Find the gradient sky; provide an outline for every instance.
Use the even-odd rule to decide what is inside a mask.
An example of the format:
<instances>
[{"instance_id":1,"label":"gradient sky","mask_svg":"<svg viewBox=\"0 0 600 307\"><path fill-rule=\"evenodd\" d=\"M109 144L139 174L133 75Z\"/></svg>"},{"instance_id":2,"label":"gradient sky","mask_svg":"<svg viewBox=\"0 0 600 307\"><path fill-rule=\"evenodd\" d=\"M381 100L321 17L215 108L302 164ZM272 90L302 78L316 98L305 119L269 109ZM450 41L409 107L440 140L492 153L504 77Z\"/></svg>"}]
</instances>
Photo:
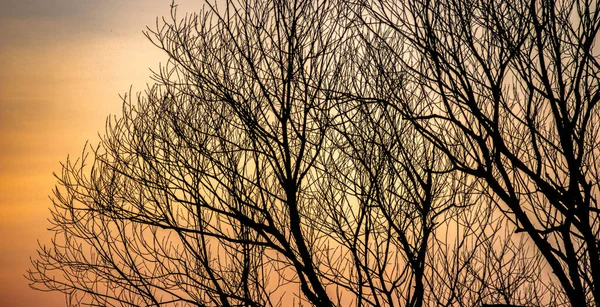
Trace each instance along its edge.
<instances>
[{"instance_id":1,"label":"gradient sky","mask_svg":"<svg viewBox=\"0 0 600 307\"><path fill-rule=\"evenodd\" d=\"M149 69L157 67L164 55L147 41L142 32L147 25L154 25L156 17L169 14L170 0L0 0L0 306L64 306L64 300L61 294L39 292L30 289L24 275L30 264L29 258L36 254L37 240L48 243L52 233L47 231L50 201L48 197L55 183L52 172L60 172L60 163L69 155L78 156L87 139L94 143L103 130L106 117L110 114L119 114L121 105L118 95L127 92L132 85L134 91L143 90L149 80ZM180 11L198 9L201 1L178 1Z\"/></svg>"}]
</instances>

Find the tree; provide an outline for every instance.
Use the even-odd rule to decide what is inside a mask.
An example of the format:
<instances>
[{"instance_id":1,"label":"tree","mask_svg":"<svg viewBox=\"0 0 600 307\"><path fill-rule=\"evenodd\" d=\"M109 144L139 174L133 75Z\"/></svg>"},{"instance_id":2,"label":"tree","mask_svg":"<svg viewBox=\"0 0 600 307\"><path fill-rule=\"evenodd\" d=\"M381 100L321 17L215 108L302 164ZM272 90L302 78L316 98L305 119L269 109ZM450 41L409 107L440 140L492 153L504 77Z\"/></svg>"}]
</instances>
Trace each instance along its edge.
<instances>
[{"instance_id":1,"label":"tree","mask_svg":"<svg viewBox=\"0 0 600 307\"><path fill-rule=\"evenodd\" d=\"M51 247L41 247L29 275L33 287L64 292L70 305L131 306L188 305L207 306L347 305L394 306L454 305L473 306L484 302L527 303L543 304L544 288L537 276L541 268L537 257L530 258L527 250L500 231L504 222L474 180L455 170L455 163L433 139L421 137L419 126L411 126L404 120L406 110L389 103L371 104L355 97L380 96L392 79L367 65L373 50L362 38L363 26L353 15L355 6L331 1L256 1L246 0L219 7L207 3L204 11L179 18L174 7L171 15L146 32L150 40L170 57L154 76L157 84L133 99L131 93L123 97L123 116L107 120L106 132L97 147L86 147L80 159L66 161L54 192L52 218L54 237ZM507 272L505 264L512 255L532 271Z\"/></svg>"},{"instance_id":2,"label":"tree","mask_svg":"<svg viewBox=\"0 0 600 307\"><path fill-rule=\"evenodd\" d=\"M337 64L333 54L341 34L326 28L335 25L333 5L327 3L242 1L221 11L213 5L199 14L187 15L180 20L173 8L171 20L157 23L157 29L147 31L148 38L169 55L170 60L155 76L159 84L132 103L129 95L125 100L122 118L108 121L106 135L97 150L84 152L82 159L65 164L59 183L63 189L55 191L55 210L53 218L57 233L52 249L43 249L31 279L71 295L75 303L80 300L101 305L156 305L182 303L205 305L276 305L278 288L293 283L301 289L302 299L321 306L332 305L322 280L318 277L312 243L317 239L307 232L304 215L312 201L304 195L306 177L310 175L324 140L330 101L320 89L334 80L329 69ZM50 273L55 269L63 271L67 278L58 280ZM87 157L92 154L91 168L86 169Z\"/></svg>"},{"instance_id":3,"label":"tree","mask_svg":"<svg viewBox=\"0 0 600 307\"><path fill-rule=\"evenodd\" d=\"M539 257L530 255L525 246L511 240L510 228L464 177L450 171L441 154L409 125L402 122L400 115L396 112L357 101L354 105L350 103L343 104L340 119L344 124L335 125L343 130L333 135L339 137L327 151L334 162L320 185L323 193L327 193L320 201L330 225L330 232L338 235L335 239L348 249L349 271L334 270L335 274L330 279L356 296L356 305L393 306L479 306L485 302L519 303L540 306L547 287L539 283L537 276L542 265ZM354 210L348 210L353 200L358 203Z\"/></svg>"},{"instance_id":4,"label":"tree","mask_svg":"<svg viewBox=\"0 0 600 307\"><path fill-rule=\"evenodd\" d=\"M517 232L526 233L553 272L553 280L560 284L569 304L573 306L600 306L600 210L597 200L599 179L598 166L598 111L600 70L597 40L600 27L600 9L597 2L572 0L556 1L468 1L458 0L440 1L410 0L406 1L366 1L355 11L379 48L394 58L399 66L389 66L373 57L375 65L387 81L387 96L363 97L398 109L420 133L450 160L453 168L473 178L513 223ZM397 71L405 71L400 79Z\"/></svg>"}]
</instances>

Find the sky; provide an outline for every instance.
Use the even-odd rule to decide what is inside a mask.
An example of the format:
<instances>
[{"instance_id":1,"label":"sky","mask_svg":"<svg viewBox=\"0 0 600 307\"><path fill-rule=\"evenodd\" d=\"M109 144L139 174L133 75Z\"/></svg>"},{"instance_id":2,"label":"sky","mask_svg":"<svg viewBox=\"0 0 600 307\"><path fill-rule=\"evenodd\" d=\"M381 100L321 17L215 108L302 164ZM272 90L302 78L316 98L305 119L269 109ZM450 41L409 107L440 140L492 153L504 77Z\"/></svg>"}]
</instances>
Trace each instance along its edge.
<instances>
[{"instance_id":1,"label":"sky","mask_svg":"<svg viewBox=\"0 0 600 307\"><path fill-rule=\"evenodd\" d=\"M169 14L171 0L0 0L0 306L64 306L63 295L31 290L24 275L30 266L30 258L35 256L38 242L48 244L52 233L48 231L51 202L48 198L56 182L52 172L60 173L60 163L69 155L77 157L86 142L96 143L98 134L103 132L106 118L111 114L119 115L121 103L118 95L128 92L131 86L134 92L143 90L150 81L150 69L165 61L165 56L145 38L142 31L155 23L156 17ZM179 12L194 10L200 7L199 0L179 0Z\"/></svg>"}]
</instances>

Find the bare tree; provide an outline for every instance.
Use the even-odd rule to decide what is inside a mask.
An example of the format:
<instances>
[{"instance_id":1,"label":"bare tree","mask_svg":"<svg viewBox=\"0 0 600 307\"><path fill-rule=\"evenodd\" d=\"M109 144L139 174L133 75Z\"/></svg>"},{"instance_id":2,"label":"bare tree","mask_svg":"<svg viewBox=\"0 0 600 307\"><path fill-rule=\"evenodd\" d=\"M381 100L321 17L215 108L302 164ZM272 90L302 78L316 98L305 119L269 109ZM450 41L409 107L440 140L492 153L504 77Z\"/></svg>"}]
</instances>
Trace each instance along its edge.
<instances>
[{"instance_id":1,"label":"bare tree","mask_svg":"<svg viewBox=\"0 0 600 307\"><path fill-rule=\"evenodd\" d=\"M336 113L341 114L334 124L336 132L332 147L326 150L337 168L329 168L326 186L334 189L320 203L334 202L343 208L345 203L356 202L356 212L340 210L334 205L327 207L336 226L332 231L341 234L354 258L348 261L355 262L354 280L334 278L354 287L353 292L359 297L379 297L383 305L426 306L479 306L485 302L502 301L540 306L553 302L548 293L552 285L544 284L540 276L544 268L538 254L530 251L523 245L512 241L512 227L506 227L504 219L477 182L464 173L455 172L451 161L413 126L403 118L403 110L388 103L400 98L393 93L404 93L402 81L406 76L406 71L399 70L389 79L390 70L382 72L381 68L392 69L403 65L386 46L377 46L381 38L371 36L372 31L359 22L359 26L353 34L359 40L353 44L350 59L344 65L345 79L337 84L339 88L332 89L344 103L336 105ZM505 266L508 258L519 259L516 263ZM334 195L343 195L350 199L337 199ZM356 227L350 237L348 228ZM365 246L363 242L371 242L372 246ZM377 263L376 270L371 263Z\"/></svg>"},{"instance_id":2,"label":"bare tree","mask_svg":"<svg viewBox=\"0 0 600 307\"><path fill-rule=\"evenodd\" d=\"M157 84L135 98L129 93L123 97L123 115L107 120L106 132L97 147L86 146L80 159L66 161L53 198L52 222L55 235L51 247L41 247L29 276L35 289L63 291L72 305L117 306L280 306L309 304L316 306L477 306L488 301L544 305L544 288L538 276L542 267L537 257L511 239L513 229L503 228L504 221L480 181L471 178L439 142L422 131L423 126L405 105L426 96L417 92L409 97L402 78L410 78L404 69L391 77L393 67L407 65L385 39L364 36L374 32L353 15L361 6L332 1L264 1L242 0L219 7L207 3L200 13L179 17L174 6L170 18L157 21L156 27L147 31L148 38L170 58L154 75Z\"/></svg>"},{"instance_id":3,"label":"bare tree","mask_svg":"<svg viewBox=\"0 0 600 307\"><path fill-rule=\"evenodd\" d=\"M321 150L329 117L329 100L321 89L333 81L336 60L334 52L342 34L337 32L337 10L331 3L306 1L240 1L221 8L207 4L202 12L179 18L173 8L170 20L163 20L146 33L152 42L168 54L169 62L154 75L158 83L132 103L130 95L125 98L122 118L108 121L106 134L97 149L85 151L81 159L65 163L54 198L53 222L56 236L52 247L42 248L29 277L34 283L69 294L73 304L83 302L95 305L191 305L248 306L276 305L287 290L300 296L295 300L321 306L332 304L314 261L318 237L312 237L304 218L313 203L305 194L305 180Z\"/></svg>"},{"instance_id":4,"label":"bare tree","mask_svg":"<svg viewBox=\"0 0 600 307\"><path fill-rule=\"evenodd\" d=\"M600 211L597 200L600 175L598 171L598 142L600 66L597 38L600 27L600 9L597 2L572 0L558 1L473 1L453 0L443 1L409 0L405 1L375 1L364 3L355 11L377 43L371 45L383 49L401 65L392 68L379 61L376 65L387 81L388 97L369 97L398 108L428 140L450 160L454 168L481 180L482 185L514 224L517 232L525 232L549 266L571 306L600 306ZM399 78L398 69L407 72Z\"/></svg>"}]
</instances>

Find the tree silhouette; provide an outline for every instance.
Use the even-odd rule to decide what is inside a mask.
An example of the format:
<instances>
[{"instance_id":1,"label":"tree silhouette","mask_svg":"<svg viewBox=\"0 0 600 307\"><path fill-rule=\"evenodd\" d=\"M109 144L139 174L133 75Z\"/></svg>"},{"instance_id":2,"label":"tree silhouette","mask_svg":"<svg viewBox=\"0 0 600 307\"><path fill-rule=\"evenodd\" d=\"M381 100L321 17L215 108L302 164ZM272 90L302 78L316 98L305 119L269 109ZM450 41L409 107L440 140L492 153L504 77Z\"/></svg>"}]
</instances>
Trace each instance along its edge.
<instances>
[{"instance_id":1,"label":"tree silhouette","mask_svg":"<svg viewBox=\"0 0 600 307\"><path fill-rule=\"evenodd\" d=\"M488 303L558 306L570 289L558 289L541 277L549 257L534 238L537 249L533 251L517 231L532 233L512 210L514 205L526 215L548 207L536 193L519 194L518 204L508 203L501 191L507 183L489 183L501 170L470 166L484 151L453 126L477 124L474 114L455 120L451 112L465 102L433 92L446 78L429 76L427 62L429 54L419 44L423 29L436 34L428 24L411 33L411 18L386 19L385 13L402 13L381 1L373 4L330 1L267 1L241 0L218 7L207 2L201 12L178 17L176 8L146 33L150 40L170 57L155 73L156 84L143 93L124 95L122 116L108 119L105 133L97 146L86 146L80 159L65 161L53 199L52 219L54 238L50 247L41 247L28 276L35 289L65 292L68 305L121 306L275 306L301 305L330 306L477 306ZM581 257L578 272L592 281L592 274L585 275L592 262ZM438 4L403 2L413 10ZM444 126L431 126L445 114L451 118ZM553 254L560 245L544 237ZM452 23L448 16L437 16L441 23ZM586 296L593 285L584 279ZM507 168L513 163L503 158L501 166ZM513 53L518 49L508 45L505 52ZM527 18L522 20L522 28L529 26ZM511 169L506 176L521 174ZM484 145L494 141L484 137Z\"/></svg>"},{"instance_id":2,"label":"tree silhouette","mask_svg":"<svg viewBox=\"0 0 600 307\"><path fill-rule=\"evenodd\" d=\"M598 187L598 110L600 71L597 37L600 26L600 9L597 2L572 0L556 1L449 1L408 0L404 1L375 1L363 4L356 10L374 43L399 64L395 68L372 57L387 84L387 96L373 96L367 97L398 109L420 133L451 161L453 168L469 175L478 182L516 227L516 231L526 233L553 272L553 280L560 284L569 304L573 306L600 306L600 212L597 201ZM405 71L400 79L398 71Z\"/></svg>"},{"instance_id":3,"label":"tree silhouette","mask_svg":"<svg viewBox=\"0 0 600 307\"><path fill-rule=\"evenodd\" d=\"M313 201L305 194L306 181L321 150L330 116L328 109L331 102L320 89L335 79L330 75L336 64L335 51L341 33L326 28L336 24L333 5L328 3L243 1L220 10L212 5L200 13L179 18L173 8L171 20L165 20L146 33L152 42L167 53L171 60L154 75L159 83L133 102L130 95L124 99L123 118L108 121L106 135L97 149L85 152L80 160L66 163L55 196L54 224L57 232L52 248L42 250L30 279L71 295L73 303L83 301L101 305L157 305L181 303L204 305L276 305L277 290L287 285L281 292L300 287L303 300L322 306L332 305L316 267L313 242L320 239L309 232L305 215ZM57 281L51 273L58 268L66 277ZM90 153L93 157L90 167L86 168Z\"/></svg>"}]
</instances>

